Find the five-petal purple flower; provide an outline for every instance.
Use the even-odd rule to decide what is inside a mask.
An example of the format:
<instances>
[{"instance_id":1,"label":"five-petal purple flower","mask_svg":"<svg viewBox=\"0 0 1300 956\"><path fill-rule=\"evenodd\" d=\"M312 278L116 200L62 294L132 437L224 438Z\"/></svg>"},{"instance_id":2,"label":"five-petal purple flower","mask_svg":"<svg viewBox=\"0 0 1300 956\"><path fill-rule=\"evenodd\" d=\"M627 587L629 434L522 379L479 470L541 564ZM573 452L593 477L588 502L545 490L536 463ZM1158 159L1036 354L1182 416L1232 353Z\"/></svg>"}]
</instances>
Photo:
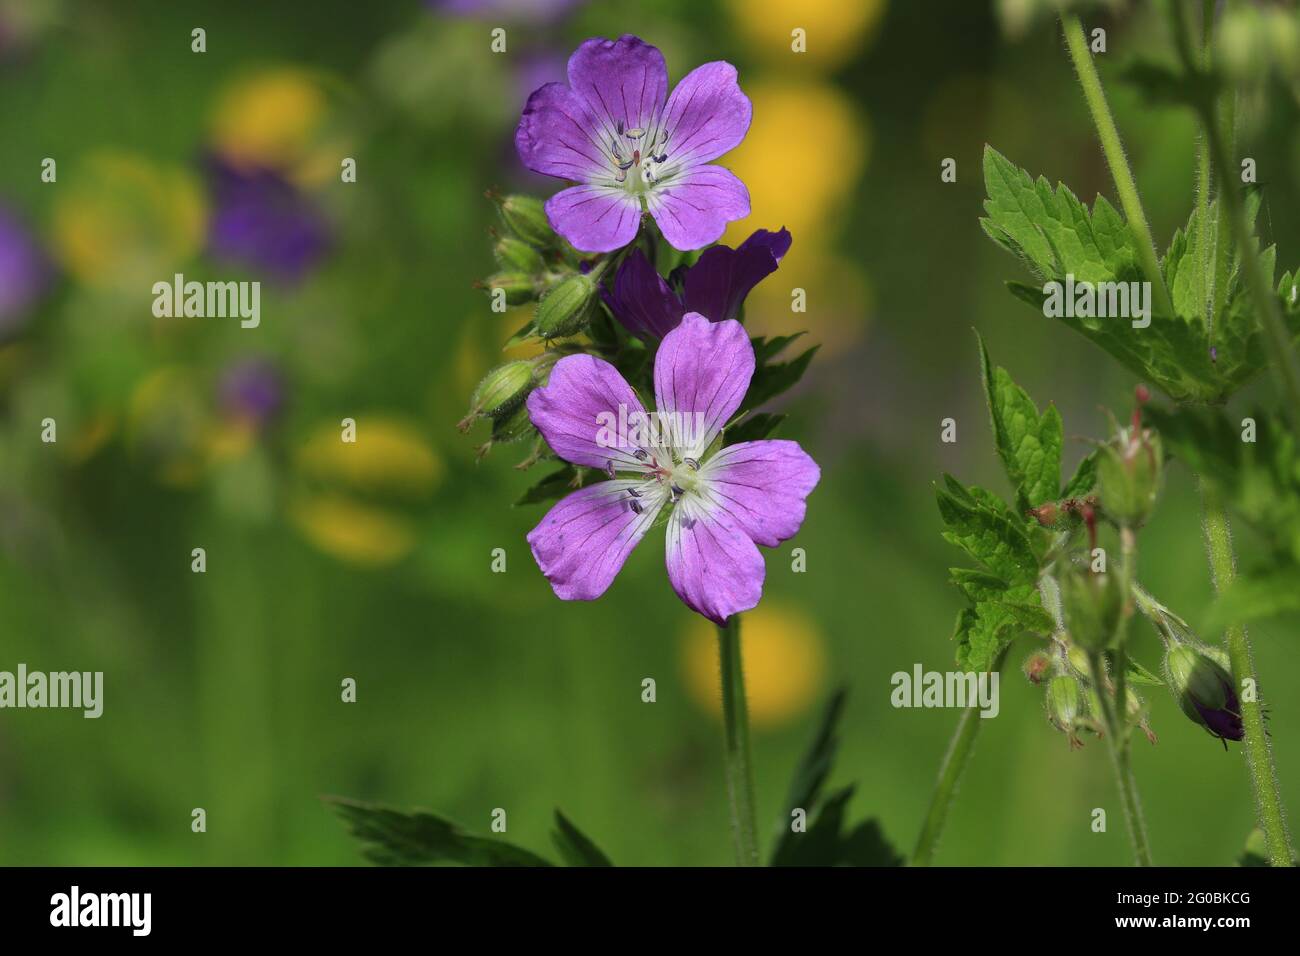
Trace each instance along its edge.
<instances>
[{"instance_id":1,"label":"five-petal purple flower","mask_svg":"<svg viewBox=\"0 0 1300 956\"><path fill-rule=\"evenodd\" d=\"M686 312L696 312L713 321L737 319L746 296L765 277L775 271L792 243L790 233L784 228L777 232L757 230L736 249L720 245L707 249L694 265L681 271L680 292L663 279L641 250L635 248L620 265L611 290L601 290L604 300L616 318L633 334L648 341L662 338L678 325Z\"/></svg>"},{"instance_id":2,"label":"five-petal purple flower","mask_svg":"<svg viewBox=\"0 0 1300 956\"><path fill-rule=\"evenodd\" d=\"M627 34L616 41L594 38L583 42L568 60L568 85L550 82L535 91L526 104L515 136L516 148L525 166L536 172L580 183L555 194L545 206L553 228L578 250L592 253L609 252L627 245L636 235L643 210L653 216L666 240L678 250L696 250L719 240L727 223L750 214L747 187L731 172L710 162L739 145L749 129L753 106L738 86L736 68L725 61L707 62L684 77L669 97L665 61L659 49Z\"/></svg>"},{"instance_id":3,"label":"five-petal purple flower","mask_svg":"<svg viewBox=\"0 0 1300 956\"><path fill-rule=\"evenodd\" d=\"M575 491L556 504L527 538L534 557L558 597L567 600L594 600L607 590L629 554L665 507L671 507L666 534L667 574L676 593L692 609L720 625L732 615L755 607L761 597L766 568L756 545L772 547L796 534L805 516L805 499L819 481L820 469L796 442L785 440L750 441L726 446L706 458L718 435L742 403L755 368L754 350L742 326L734 320L715 322L688 312L657 348L654 371L655 399L663 428L655 442L636 429L609 429L608 422L648 419L636 392L612 365L592 355L568 355L555 364L546 385L531 392L527 404L531 420L557 455L571 463L608 472L611 478Z\"/></svg>"}]
</instances>

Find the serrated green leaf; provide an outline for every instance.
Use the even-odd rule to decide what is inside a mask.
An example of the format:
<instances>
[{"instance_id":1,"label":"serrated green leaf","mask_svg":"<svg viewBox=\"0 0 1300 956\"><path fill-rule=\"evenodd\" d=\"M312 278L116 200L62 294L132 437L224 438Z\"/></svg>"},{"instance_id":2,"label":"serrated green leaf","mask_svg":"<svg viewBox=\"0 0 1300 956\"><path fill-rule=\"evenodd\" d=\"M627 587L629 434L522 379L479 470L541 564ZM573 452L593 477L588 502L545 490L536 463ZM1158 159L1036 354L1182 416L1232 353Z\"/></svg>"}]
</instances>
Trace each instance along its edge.
<instances>
[{"instance_id":1,"label":"serrated green leaf","mask_svg":"<svg viewBox=\"0 0 1300 956\"><path fill-rule=\"evenodd\" d=\"M1097 459L1097 452L1092 452L1081 460L1073 476L1066 484L1061 493L1061 498L1076 498L1085 496L1091 493L1096 485Z\"/></svg>"},{"instance_id":2,"label":"serrated green leaf","mask_svg":"<svg viewBox=\"0 0 1300 956\"><path fill-rule=\"evenodd\" d=\"M1028 585L1007 590L1008 600L994 599L981 601L959 615L953 636L957 643L956 656L957 664L962 670L980 672L993 670L1004 647L1027 630L1037 633L1050 633L1053 629L1051 617L1040 607L1033 604Z\"/></svg>"},{"instance_id":3,"label":"serrated green leaf","mask_svg":"<svg viewBox=\"0 0 1300 956\"><path fill-rule=\"evenodd\" d=\"M772 861L772 866L828 866L891 867L903 866L905 860L889 845L876 819L869 819L846 831L845 824L848 803L855 790L851 785L838 791L827 800L807 832L792 835Z\"/></svg>"},{"instance_id":4,"label":"serrated green leaf","mask_svg":"<svg viewBox=\"0 0 1300 956\"><path fill-rule=\"evenodd\" d=\"M811 817L820 799L822 788L832 768L838 747L837 729L847 697L847 689L839 688L833 693L826 706L813 739L798 765L785 802L786 809L776 820L774 845L771 858L773 864L791 852L787 844L797 836L790 828L791 814L795 809L802 809Z\"/></svg>"},{"instance_id":5,"label":"serrated green leaf","mask_svg":"<svg viewBox=\"0 0 1300 956\"><path fill-rule=\"evenodd\" d=\"M747 415L734 425L728 426L724 433L724 444L729 445L737 444L748 441L755 441L764 439L770 436L777 427L788 417L784 414L762 413Z\"/></svg>"},{"instance_id":6,"label":"serrated green leaf","mask_svg":"<svg viewBox=\"0 0 1300 956\"><path fill-rule=\"evenodd\" d=\"M988 571L1011 584L1034 583L1038 572L1038 559L1025 532L1023 522L1008 510L994 508L988 501L976 498L968 488L956 493L952 486L961 487L951 476L945 476L946 488L936 488L936 495L941 516L949 528L944 534L945 539L962 549Z\"/></svg>"},{"instance_id":7,"label":"serrated green leaf","mask_svg":"<svg viewBox=\"0 0 1300 956\"><path fill-rule=\"evenodd\" d=\"M470 835L454 824L430 812L421 810L406 812L378 805L328 796L323 801L338 813L353 836L362 844L364 857L379 865L404 866L444 863L500 867L550 866L548 861L527 850L500 840Z\"/></svg>"},{"instance_id":8,"label":"serrated green leaf","mask_svg":"<svg viewBox=\"0 0 1300 956\"><path fill-rule=\"evenodd\" d=\"M1059 413L1052 404L1040 415L1035 404L1004 369L992 365L982 338L977 334L985 393L997 450L1017 496L1021 510L1026 511L1059 496L1063 427Z\"/></svg>"},{"instance_id":9,"label":"serrated green leaf","mask_svg":"<svg viewBox=\"0 0 1300 956\"><path fill-rule=\"evenodd\" d=\"M740 412L757 408L791 388L802 378L819 346L812 346L791 361L769 364L757 369L752 379L747 393L740 407Z\"/></svg>"},{"instance_id":10,"label":"serrated green leaf","mask_svg":"<svg viewBox=\"0 0 1300 956\"><path fill-rule=\"evenodd\" d=\"M751 343L754 349L756 366L760 367L766 364L793 342L803 336L805 332L801 331L793 334L771 337L757 336L751 337Z\"/></svg>"},{"instance_id":11,"label":"serrated green leaf","mask_svg":"<svg viewBox=\"0 0 1300 956\"><path fill-rule=\"evenodd\" d=\"M584 834L580 831L557 809L554 814L555 822L555 829L552 834L552 839L566 865L573 867L611 867L613 862Z\"/></svg>"}]
</instances>

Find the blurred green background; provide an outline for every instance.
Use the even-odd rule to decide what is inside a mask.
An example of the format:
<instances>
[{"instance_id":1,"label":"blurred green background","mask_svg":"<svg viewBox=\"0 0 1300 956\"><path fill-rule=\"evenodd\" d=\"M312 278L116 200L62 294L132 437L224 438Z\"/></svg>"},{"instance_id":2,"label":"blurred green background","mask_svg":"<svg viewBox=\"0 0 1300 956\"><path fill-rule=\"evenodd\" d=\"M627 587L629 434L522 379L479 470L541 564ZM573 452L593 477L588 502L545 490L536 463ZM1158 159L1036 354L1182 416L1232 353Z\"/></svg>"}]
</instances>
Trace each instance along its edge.
<instances>
[{"instance_id":1,"label":"blurred green background","mask_svg":"<svg viewBox=\"0 0 1300 956\"><path fill-rule=\"evenodd\" d=\"M766 599L744 622L761 820L773 821L824 698L841 682L852 687L833 784L860 781L853 812L877 817L899 850L910 851L956 712L890 708L892 672L952 667L951 622L962 601L945 577L961 556L942 541L930 483L943 471L1006 492L987 429L972 328L1037 401L1059 406L1069 435L1103 434L1102 405L1127 410L1135 381L1104 354L1010 298L1002 281L1026 276L979 231L984 143L1087 198L1114 191L1053 21L999 16L994 4L959 0L673 0L577 4L565 17L461 16L418 3L4 2L0 2L0 211L31 237L34 292L0 324L0 669L104 671L105 712L0 710L0 862L11 864L354 864L361 857L320 794L434 808L479 833L505 807L511 840L541 852L557 805L621 864L722 864L730 861L711 630L673 596L652 534L599 603L558 602L523 541L543 510L509 506L541 473L512 469L525 450L502 446L475 463L481 436L456 433L470 391L527 314L495 315L471 281L492 272L488 188L555 190L519 168L510 139L527 91L553 78L581 38L635 33L664 50L672 82L704 60L732 60L755 107L748 141L723 161L749 184L754 213L727 233L733 245L755 228L790 227L795 245L780 270L750 297L750 324L765 332L806 327L824 349L788 405L786 427L824 467L801 534L768 556ZM1001 716L986 723L937 858L941 864L1122 865L1131 859L1103 746L1071 753L1015 667L1029 648L1015 647L1003 683ZM1157 688L1147 695L1159 744L1133 743L1157 863L1218 865L1233 861L1254 824L1242 749L1223 750ZM1100 67L1161 247L1191 209L1195 130L1189 114L1150 108L1113 78L1126 57L1167 48L1163 24L1143 8L1088 18L1109 31ZM1179 465L1142 540L1141 579L1195 624L1210 602L1194 487ZM1242 152L1257 158L1265 188L1261 227L1287 268L1300 261L1300 155L1294 99L1276 92L1254 104ZM1292 619L1252 630L1284 792L1300 812L1300 678ZM154 319L150 286L177 271L192 279L263 279L261 328L245 331L233 319ZM212 169L221 162L275 173L235 195ZM339 421L355 417L363 460L340 453ZM1140 624L1137 657L1158 667L1155 635ZM808 289L807 316L790 315L789 289ZM507 53L489 52L489 29L507 27ZM958 443L939 443L940 419L957 418ZM790 572L789 548L807 549L807 574ZM1109 809L1109 832L1090 831L1095 806ZM357 183L340 183L341 158L356 158ZM808 30L808 53L790 52L794 26ZM493 548L506 549L508 573L490 573ZM206 808L208 832L191 833L192 808ZM939 181L943 158L957 159L957 183ZM44 418L57 420L57 444L39 441ZM194 547L207 549L207 573L190 572ZM339 700L344 677L358 681L357 703ZM657 703L640 702L644 677L657 680ZM207 53L190 52L193 28L206 29ZM40 182L43 158L57 160L57 182Z\"/></svg>"}]
</instances>

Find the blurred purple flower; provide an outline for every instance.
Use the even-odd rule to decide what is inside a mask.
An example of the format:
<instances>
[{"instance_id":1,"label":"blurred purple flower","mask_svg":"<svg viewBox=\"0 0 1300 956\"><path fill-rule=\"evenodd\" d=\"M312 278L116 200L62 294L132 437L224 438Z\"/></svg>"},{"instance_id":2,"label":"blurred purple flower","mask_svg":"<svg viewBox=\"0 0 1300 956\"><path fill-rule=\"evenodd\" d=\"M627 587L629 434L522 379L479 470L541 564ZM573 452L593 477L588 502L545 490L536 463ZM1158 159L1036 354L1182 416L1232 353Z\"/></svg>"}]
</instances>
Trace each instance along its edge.
<instances>
[{"instance_id":1,"label":"blurred purple flower","mask_svg":"<svg viewBox=\"0 0 1300 956\"><path fill-rule=\"evenodd\" d=\"M267 359L255 357L242 359L230 365L221 376L218 389L220 407L228 415L248 421L260 426L272 419L282 409L284 398L284 385L282 376L277 367Z\"/></svg>"},{"instance_id":2,"label":"blurred purple flower","mask_svg":"<svg viewBox=\"0 0 1300 956\"><path fill-rule=\"evenodd\" d=\"M208 240L211 252L218 257L241 262L288 282L297 281L321 259L331 245L330 227L312 201L294 185L273 170L239 167L214 154L205 163L212 203Z\"/></svg>"},{"instance_id":3,"label":"blurred purple flower","mask_svg":"<svg viewBox=\"0 0 1300 956\"><path fill-rule=\"evenodd\" d=\"M737 319L742 305L749 292L764 278L774 272L791 245L791 234L784 228L777 232L757 230L736 249L720 245L707 249L693 265L681 271L678 290L664 280L639 248L632 251L621 263L611 290L601 290L604 300L614 315L630 332L646 340L661 339L677 326L686 312L696 312L713 321Z\"/></svg>"},{"instance_id":4,"label":"blurred purple flower","mask_svg":"<svg viewBox=\"0 0 1300 956\"><path fill-rule=\"evenodd\" d=\"M48 261L35 244L29 231L11 214L0 207L0 338L16 330L47 285L49 274Z\"/></svg>"},{"instance_id":5,"label":"blurred purple flower","mask_svg":"<svg viewBox=\"0 0 1300 956\"><path fill-rule=\"evenodd\" d=\"M549 82L528 98L516 134L516 148L524 165L535 172L580 183L553 196L545 205L552 227L574 247L585 252L609 252L627 245L636 236L644 207L655 219L666 240L679 250L699 249L718 240L729 222L750 214L750 199L745 185L729 171L710 162L739 145L749 129L753 107L738 85L736 67L723 61L708 62L686 75L669 96L667 67L660 50L627 34L616 41L594 38L583 42L568 60L568 85Z\"/></svg>"},{"instance_id":6,"label":"blurred purple flower","mask_svg":"<svg viewBox=\"0 0 1300 956\"><path fill-rule=\"evenodd\" d=\"M714 322L690 312L662 341L655 358L654 379L657 413L651 421L632 388L611 364L588 354L565 356L555 364L547 384L528 395L529 416L555 454L568 462L609 473L610 477L572 493L555 505L527 537L533 555L557 596L564 600L595 600L608 589L628 556L666 506L672 508L666 526L668 576L675 592L690 608L717 623L756 606L761 598L766 566L756 545L773 547L797 533L805 517L806 498L819 481L820 469L795 441L761 440L728 445L707 458L708 450L743 401L755 368L755 352L743 327L735 321Z\"/></svg>"},{"instance_id":7,"label":"blurred purple flower","mask_svg":"<svg viewBox=\"0 0 1300 956\"><path fill-rule=\"evenodd\" d=\"M482 17L492 16L515 22L550 23L561 19L587 0L426 0L427 6L453 16Z\"/></svg>"}]
</instances>

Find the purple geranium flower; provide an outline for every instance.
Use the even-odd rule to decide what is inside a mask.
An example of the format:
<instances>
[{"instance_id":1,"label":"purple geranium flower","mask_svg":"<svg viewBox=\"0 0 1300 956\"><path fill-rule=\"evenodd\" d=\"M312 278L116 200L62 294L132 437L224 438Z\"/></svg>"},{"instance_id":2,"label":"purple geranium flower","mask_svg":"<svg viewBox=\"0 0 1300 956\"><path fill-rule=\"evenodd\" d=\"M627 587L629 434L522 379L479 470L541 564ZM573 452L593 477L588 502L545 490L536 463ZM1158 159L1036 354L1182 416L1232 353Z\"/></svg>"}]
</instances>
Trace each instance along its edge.
<instances>
[{"instance_id":1,"label":"purple geranium flower","mask_svg":"<svg viewBox=\"0 0 1300 956\"><path fill-rule=\"evenodd\" d=\"M219 156L211 156L206 163L213 207L209 227L209 247L217 257L243 262L287 282L297 281L320 260L331 245L330 229L324 218L307 196L277 172L267 169L241 168Z\"/></svg>"},{"instance_id":2,"label":"purple geranium flower","mask_svg":"<svg viewBox=\"0 0 1300 956\"><path fill-rule=\"evenodd\" d=\"M668 96L666 64L660 51L632 35L615 41L593 38L582 43L568 61L568 84L549 83L536 90L528 100L516 133L516 147L523 164L535 172L581 183L556 194L545 205L553 228L579 251L606 252L621 248L635 237L643 210L654 217L667 241L681 251L701 248L720 239L727 223L750 214L749 194L743 183L728 170L709 163L741 143L751 122L752 105L738 87L736 68L725 61L708 62L689 73Z\"/></svg>"},{"instance_id":3,"label":"purple geranium flower","mask_svg":"<svg viewBox=\"0 0 1300 956\"><path fill-rule=\"evenodd\" d=\"M644 339L661 339L678 325L686 312L696 312L713 321L737 319L740 308L750 291L765 277L775 271L792 243L790 233L784 228L777 232L757 230L736 249L719 245L706 250L694 265L682 271L679 292L664 280L640 249L633 250L621 263L611 290L601 290L604 300L614 315L632 333Z\"/></svg>"},{"instance_id":4,"label":"purple geranium flower","mask_svg":"<svg viewBox=\"0 0 1300 956\"><path fill-rule=\"evenodd\" d=\"M531 419L556 454L571 463L608 472L611 477L570 494L554 506L527 538L534 557L558 597L565 600L594 600L606 591L631 551L666 506L672 508L667 520L667 571L674 590L689 607L720 625L732 615L755 607L761 597L766 566L756 545L772 547L796 534L805 517L805 500L820 478L819 466L792 440L762 440L728 445L708 456L713 443L744 398L756 365L753 348L742 326L733 320L715 322L689 312L658 346L654 374L657 414L648 416L635 392L612 365L591 355L568 355L555 364L546 385L531 392L527 404Z\"/></svg>"}]
</instances>

